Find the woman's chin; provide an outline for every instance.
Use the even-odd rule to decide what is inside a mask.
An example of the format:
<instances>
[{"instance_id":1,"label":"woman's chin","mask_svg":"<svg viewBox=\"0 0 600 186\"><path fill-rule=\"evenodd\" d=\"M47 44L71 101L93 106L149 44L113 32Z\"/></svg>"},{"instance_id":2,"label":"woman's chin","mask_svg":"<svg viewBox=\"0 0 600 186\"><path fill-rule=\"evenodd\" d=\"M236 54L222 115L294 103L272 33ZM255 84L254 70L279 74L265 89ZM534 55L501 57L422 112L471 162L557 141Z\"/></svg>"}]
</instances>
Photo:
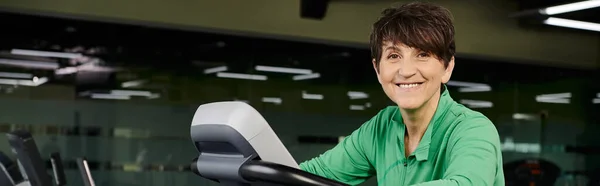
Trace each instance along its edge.
<instances>
[{"instance_id":1,"label":"woman's chin","mask_svg":"<svg viewBox=\"0 0 600 186\"><path fill-rule=\"evenodd\" d=\"M412 101L408 101L400 100L402 101L397 101L396 103L399 108L405 110L413 110L419 108L421 105L416 102Z\"/></svg>"}]
</instances>

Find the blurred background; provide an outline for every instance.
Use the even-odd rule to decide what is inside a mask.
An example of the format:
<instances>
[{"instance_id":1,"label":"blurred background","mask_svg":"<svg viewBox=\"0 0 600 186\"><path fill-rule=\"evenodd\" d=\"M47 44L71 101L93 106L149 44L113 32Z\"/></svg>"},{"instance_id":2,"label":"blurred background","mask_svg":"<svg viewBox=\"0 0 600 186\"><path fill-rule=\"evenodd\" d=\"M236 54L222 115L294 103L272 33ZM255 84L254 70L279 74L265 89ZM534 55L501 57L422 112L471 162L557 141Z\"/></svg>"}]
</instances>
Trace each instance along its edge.
<instances>
[{"instance_id":1,"label":"blurred background","mask_svg":"<svg viewBox=\"0 0 600 186\"><path fill-rule=\"evenodd\" d=\"M70 0L0 0L0 134L22 128L31 131L43 157L58 151L64 160L69 185L83 185L74 160L78 157L87 157L97 186L217 185L190 172L186 168L197 153L189 138L190 122L197 106L210 102L236 100L246 101L260 111L298 162L317 156L337 144L339 138L349 134L385 106L392 105L379 86L369 58L368 39L371 24L377 19L381 10L394 4L411 2L399 0L184 0L127 0L82 1ZM455 100L489 117L500 131L507 179L541 180L542 185L598 185L600 141L600 16L599 0L586 1L586 7L561 12L547 7L577 2L566 0L434 0L452 11L455 19L457 47L456 67L448 87ZM0 140L0 150L12 156L7 142ZM374 178L362 185L377 185Z\"/></svg>"}]
</instances>

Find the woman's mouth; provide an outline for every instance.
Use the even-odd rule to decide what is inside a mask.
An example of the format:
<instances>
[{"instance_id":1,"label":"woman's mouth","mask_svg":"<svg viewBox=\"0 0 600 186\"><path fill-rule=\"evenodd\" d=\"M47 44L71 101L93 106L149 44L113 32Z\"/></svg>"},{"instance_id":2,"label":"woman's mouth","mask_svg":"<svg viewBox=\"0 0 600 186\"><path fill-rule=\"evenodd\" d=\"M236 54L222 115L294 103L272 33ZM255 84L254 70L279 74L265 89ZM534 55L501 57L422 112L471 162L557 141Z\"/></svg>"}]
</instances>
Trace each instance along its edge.
<instances>
[{"instance_id":1,"label":"woman's mouth","mask_svg":"<svg viewBox=\"0 0 600 186\"><path fill-rule=\"evenodd\" d=\"M422 82L416 82L412 83L413 82L409 83L396 83L397 86L401 88L406 89L416 88L423 84Z\"/></svg>"}]
</instances>

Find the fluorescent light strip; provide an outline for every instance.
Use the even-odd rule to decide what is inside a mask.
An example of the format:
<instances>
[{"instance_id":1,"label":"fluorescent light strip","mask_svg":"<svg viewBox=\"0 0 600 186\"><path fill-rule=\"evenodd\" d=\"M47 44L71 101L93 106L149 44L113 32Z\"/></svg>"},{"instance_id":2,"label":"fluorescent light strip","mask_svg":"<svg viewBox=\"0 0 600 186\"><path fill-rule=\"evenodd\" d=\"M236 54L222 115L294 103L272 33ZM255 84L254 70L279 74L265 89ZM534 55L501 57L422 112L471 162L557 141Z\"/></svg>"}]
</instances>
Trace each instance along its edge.
<instances>
[{"instance_id":1,"label":"fluorescent light strip","mask_svg":"<svg viewBox=\"0 0 600 186\"><path fill-rule=\"evenodd\" d=\"M312 74L296 75L291 78L295 81L311 79L319 78L320 76L320 74L318 73L314 73Z\"/></svg>"},{"instance_id":2,"label":"fluorescent light strip","mask_svg":"<svg viewBox=\"0 0 600 186\"><path fill-rule=\"evenodd\" d=\"M550 17L543 21L544 24L555 26L570 28L577 29L593 31L600 32L600 24L596 23L580 21L567 19L552 17Z\"/></svg>"},{"instance_id":3,"label":"fluorescent light strip","mask_svg":"<svg viewBox=\"0 0 600 186\"><path fill-rule=\"evenodd\" d=\"M555 6L550 7L546 8L540 10L540 13L548 15L552 15L570 12L593 8L600 7L600 0L587 0L589 1L584 1L573 3Z\"/></svg>"},{"instance_id":4,"label":"fluorescent light strip","mask_svg":"<svg viewBox=\"0 0 600 186\"><path fill-rule=\"evenodd\" d=\"M361 105L350 105L349 109L352 110L365 110L365 106Z\"/></svg>"},{"instance_id":5,"label":"fluorescent light strip","mask_svg":"<svg viewBox=\"0 0 600 186\"><path fill-rule=\"evenodd\" d=\"M70 59L79 58L83 56L82 54L76 53L55 52L41 51L31 50L17 49L12 49L11 52L11 54L20 55L27 55L32 56L47 57L66 58Z\"/></svg>"},{"instance_id":6,"label":"fluorescent light strip","mask_svg":"<svg viewBox=\"0 0 600 186\"><path fill-rule=\"evenodd\" d=\"M135 80L131 81L123 82L121 85L121 87L125 88L132 87L138 87L147 82L145 81L147 80Z\"/></svg>"},{"instance_id":7,"label":"fluorescent light strip","mask_svg":"<svg viewBox=\"0 0 600 186\"><path fill-rule=\"evenodd\" d=\"M594 98L592 101L593 104L600 104L600 98Z\"/></svg>"},{"instance_id":8,"label":"fluorescent light strip","mask_svg":"<svg viewBox=\"0 0 600 186\"><path fill-rule=\"evenodd\" d=\"M491 91L491 87L487 86L489 87L469 87L459 88L458 92L462 92L466 93L471 92L486 92Z\"/></svg>"},{"instance_id":9,"label":"fluorescent light strip","mask_svg":"<svg viewBox=\"0 0 600 186\"><path fill-rule=\"evenodd\" d=\"M33 75L28 73L22 73L6 72L0 72L0 77L13 78L28 79L32 79L33 77Z\"/></svg>"},{"instance_id":10,"label":"fluorescent light strip","mask_svg":"<svg viewBox=\"0 0 600 186\"><path fill-rule=\"evenodd\" d=\"M536 120L536 115L532 114L516 113L514 113L512 117L513 119L518 120Z\"/></svg>"},{"instance_id":11,"label":"fluorescent light strip","mask_svg":"<svg viewBox=\"0 0 600 186\"><path fill-rule=\"evenodd\" d=\"M267 76L263 75L244 74L235 73L219 72L217 73L217 77L226 78L240 79L255 80L267 80Z\"/></svg>"},{"instance_id":12,"label":"fluorescent light strip","mask_svg":"<svg viewBox=\"0 0 600 186\"><path fill-rule=\"evenodd\" d=\"M220 72L227 71L228 69L228 67L226 66L222 66L218 67L210 68L204 70L204 74L210 74Z\"/></svg>"},{"instance_id":13,"label":"fluorescent light strip","mask_svg":"<svg viewBox=\"0 0 600 186\"><path fill-rule=\"evenodd\" d=\"M365 99L369 97L369 95L363 92L354 91L350 91L346 94L351 98L349 99Z\"/></svg>"},{"instance_id":14,"label":"fluorescent light strip","mask_svg":"<svg viewBox=\"0 0 600 186\"><path fill-rule=\"evenodd\" d=\"M77 67L63 67L65 68L56 69L55 71L55 75L66 75L76 73L79 71Z\"/></svg>"},{"instance_id":15,"label":"fluorescent light strip","mask_svg":"<svg viewBox=\"0 0 600 186\"><path fill-rule=\"evenodd\" d=\"M550 103L565 104L569 104L570 102L571 101L567 98L553 98L549 99L547 98L543 99L545 98L538 99L540 98L536 98L536 101L542 103Z\"/></svg>"},{"instance_id":16,"label":"fluorescent light strip","mask_svg":"<svg viewBox=\"0 0 600 186\"><path fill-rule=\"evenodd\" d=\"M490 91L493 89L489 85L481 83L476 83L457 81L450 81L446 84L449 86L454 86L463 87L458 89L459 92L485 92Z\"/></svg>"},{"instance_id":17,"label":"fluorescent light strip","mask_svg":"<svg viewBox=\"0 0 600 186\"><path fill-rule=\"evenodd\" d=\"M566 98L570 98L572 95L572 93L568 92L566 93L562 93L548 94L544 94L536 96L536 99L551 99Z\"/></svg>"},{"instance_id":18,"label":"fluorescent light strip","mask_svg":"<svg viewBox=\"0 0 600 186\"><path fill-rule=\"evenodd\" d=\"M282 99L281 98L273 97L263 97L262 100L262 102L269 103L273 103L278 105L282 103Z\"/></svg>"},{"instance_id":19,"label":"fluorescent light strip","mask_svg":"<svg viewBox=\"0 0 600 186\"><path fill-rule=\"evenodd\" d=\"M545 103L552 103L569 104L570 102L569 98L573 95L569 92L567 93L563 93L549 94L545 94L536 96L535 100L538 102Z\"/></svg>"},{"instance_id":20,"label":"fluorescent light strip","mask_svg":"<svg viewBox=\"0 0 600 186\"><path fill-rule=\"evenodd\" d=\"M0 65L5 65L21 67L30 68L48 69L53 70L59 68L59 64L55 62L48 62L36 61L24 60L4 59L0 59Z\"/></svg>"},{"instance_id":21,"label":"fluorescent light strip","mask_svg":"<svg viewBox=\"0 0 600 186\"><path fill-rule=\"evenodd\" d=\"M487 87L490 85L479 83L466 82L460 81L449 81L447 84L447 85L452 86L469 87Z\"/></svg>"},{"instance_id":22,"label":"fluorescent light strip","mask_svg":"<svg viewBox=\"0 0 600 186\"><path fill-rule=\"evenodd\" d=\"M49 79L45 77L39 78L35 78L35 76L33 80L27 80L9 79L0 79L0 84L13 85L30 86L35 87L43 84L47 82L48 80Z\"/></svg>"},{"instance_id":23,"label":"fluorescent light strip","mask_svg":"<svg viewBox=\"0 0 600 186\"><path fill-rule=\"evenodd\" d=\"M307 69L303 69L291 68L281 67L265 66L257 65L255 68L255 70L259 71L274 72L282 73L299 74L311 74L312 72L312 70Z\"/></svg>"},{"instance_id":24,"label":"fluorescent light strip","mask_svg":"<svg viewBox=\"0 0 600 186\"><path fill-rule=\"evenodd\" d=\"M125 100L129 100L130 98L130 96L126 95L122 95L106 94L102 94L94 93L93 95L92 93L90 97L93 99L108 99Z\"/></svg>"},{"instance_id":25,"label":"fluorescent light strip","mask_svg":"<svg viewBox=\"0 0 600 186\"><path fill-rule=\"evenodd\" d=\"M493 103L489 101L475 100L460 100L460 104L461 103L471 108L489 108L493 107Z\"/></svg>"},{"instance_id":26,"label":"fluorescent light strip","mask_svg":"<svg viewBox=\"0 0 600 186\"><path fill-rule=\"evenodd\" d=\"M303 91L302 93L302 97L303 99L316 100L321 100L325 97L321 94L310 94L305 92L307 91Z\"/></svg>"},{"instance_id":27,"label":"fluorescent light strip","mask_svg":"<svg viewBox=\"0 0 600 186\"><path fill-rule=\"evenodd\" d=\"M114 95L131 96L138 96L151 97L153 95L152 93L148 91L144 91L128 90L112 90L111 89L110 94Z\"/></svg>"}]
</instances>

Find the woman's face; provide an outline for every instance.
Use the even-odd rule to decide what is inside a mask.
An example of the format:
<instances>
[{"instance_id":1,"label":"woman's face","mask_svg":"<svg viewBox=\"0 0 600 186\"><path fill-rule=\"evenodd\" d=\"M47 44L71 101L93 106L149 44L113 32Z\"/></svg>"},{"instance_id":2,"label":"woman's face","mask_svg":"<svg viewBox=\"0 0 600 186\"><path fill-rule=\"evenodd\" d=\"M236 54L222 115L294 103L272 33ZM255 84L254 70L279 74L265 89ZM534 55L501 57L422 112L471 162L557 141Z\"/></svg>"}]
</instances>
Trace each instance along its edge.
<instances>
[{"instance_id":1,"label":"woman's face","mask_svg":"<svg viewBox=\"0 0 600 186\"><path fill-rule=\"evenodd\" d=\"M379 67L377 67L373 59L373 64L376 71L378 79L386 95L402 109L409 110L419 109L435 95L439 95L441 84L449 81L454 65L454 57L450 62L446 68L444 62L440 60L432 54L422 51L418 49L412 48L400 43L395 45L391 42L384 42Z\"/></svg>"}]
</instances>

